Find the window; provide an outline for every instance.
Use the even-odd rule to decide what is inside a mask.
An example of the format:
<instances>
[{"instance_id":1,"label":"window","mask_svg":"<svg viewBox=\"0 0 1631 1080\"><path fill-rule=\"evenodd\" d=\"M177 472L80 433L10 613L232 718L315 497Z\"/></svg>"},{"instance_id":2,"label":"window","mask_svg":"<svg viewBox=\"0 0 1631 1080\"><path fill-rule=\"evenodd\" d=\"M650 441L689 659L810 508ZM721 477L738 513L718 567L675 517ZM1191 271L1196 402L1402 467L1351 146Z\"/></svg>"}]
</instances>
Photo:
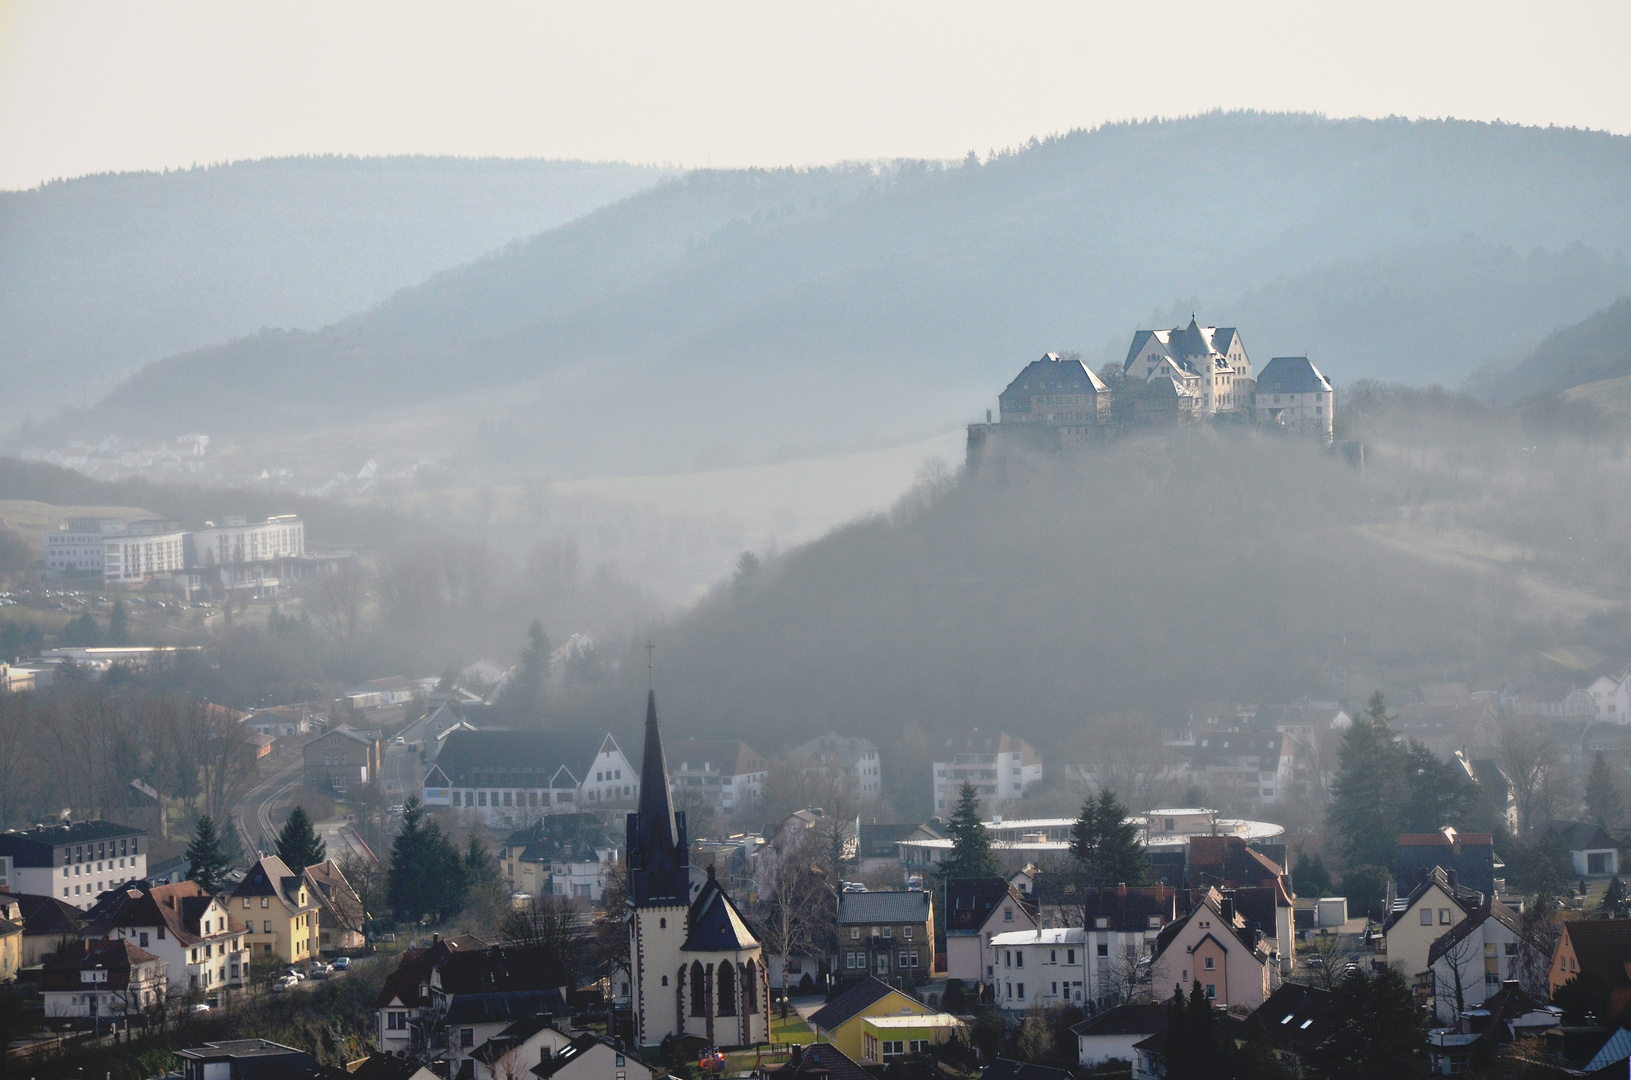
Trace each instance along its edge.
<instances>
[{"instance_id":1,"label":"window","mask_svg":"<svg viewBox=\"0 0 1631 1080\"><path fill-rule=\"evenodd\" d=\"M1109 917L1097 917L1095 920L1095 929L1109 929Z\"/></svg>"},{"instance_id":2,"label":"window","mask_svg":"<svg viewBox=\"0 0 1631 1080\"><path fill-rule=\"evenodd\" d=\"M263 932L267 934L273 933L271 921L268 920L263 922Z\"/></svg>"},{"instance_id":3,"label":"window","mask_svg":"<svg viewBox=\"0 0 1631 1080\"><path fill-rule=\"evenodd\" d=\"M1216 989L1215 984L1205 984L1205 990L1207 997L1215 999L1216 995Z\"/></svg>"},{"instance_id":4,"label":"window","mask_svg":"<svg viewBox=\"0 0 1631 1080\"><path fill-rule=\"evenodd\" d=\"M460 1031L460 1044L461 1048L469 1048L473 1046L474 1036L473 1028L462 1028Z\"/></svg>"},{"instance_id":5,"label":"window","mask_svg":"<svg viewBox=\"0 0 1631 1080\"><path fill-rule=\"evenodd\" d=\"M1050 948L1049 959L1049 964L1057 964L1057 950Z\"/></svg>"},{"instance_id":6,"label":"window","mask_svg":"<svg viewBox=\"0 0 1631 1080\"><path fill-rule=\"evenodd\" d=\"M147 931L141 931L138 936L139 940L139 946L145 948L149 943Z\"/></svg>"},{"instance_id":7,"label":"window","mask_svg":"<svg viewBox=\"0 0 1631 1080\"><path fill-rule=\"evenodd\" d=\"M1215 957L1209 956L1204 958L1203 969L1207 971L1211 971L1215 970Z\"/></svg>"},{"instance_id":8,"label":"window","mask_svg":"<svg viewBox=\"0 0 1631 1080\"><path fill-rule=\"evenodd\" d=\"M852 927L850 933L850 937L852 941L856 941L860 939L860 931L859 927Z\"/></svg>"},{"instance_id":9,"label":"window","mask_svg":"<svg viewBox=\"0 0 1631 1080\"><path fill-rule=\"evenodd\" d=\"M1428 926L1432 926L1433 918L1432 910L1424 908L1420 913L1420 919L1421 925Z\"/></svg>"},{"instance_id":10,"label":"window","mask_svg":"<svg viewBox=\"0 0 1631 1080\"><path fill-rule=\"evenodd\" d=\"M1015 963L1015 968L1023 968L1024 956L1023 950L1015 953L1016 958Z\"/></svg>"},{"instance_id":11,"label":"window","mask_svg":"<svg viewBox=\"0 0 1631 1080\"><path fill-rule=\"evenodd\" d=\"M882 927L882 937L885 939L892 939L892 933L893 927Z\"/></svg>"},{"instance_id":12,"label":"window","mask_svg":"<svg viewBox=\"0 0 1631 1080\"><path fill-rule=\"evenodd\" d=\"M262 896L260 905L263 910L269 908L269 897Z\"/></svg>"},{"instance_id":13,"label":"window","mask_svg":"<svg viewBox=\"0 0 1631 1080\"><path fill-rule=\"evenodd\" d=\"M1452 925L1451 914L1451 909L1447 908L1439 909L1439 924L1447 926Z\"/></svg>"},{"instance_id":14,"label":"window","mask_svg":"<svg viewBox=\"0 0 1631 1080\"><path fill-rule=\"evenodd\" d=\"M1004 908L1004 922L1013 922L1013 913L1011 908Z\"/></svg>"},{"instance_id":15,"label":"window","mask_svg":"<svg viewBox=\"0 0 1631 1080\"><path fill-rule=\"evenodd\" d=\"M914 928L911 926L907 926L903 928L902 935L904 939L909 941L913 939Z\"/></svg>"},{"instance_id":16,"label":"window","mask_svg":"<svg viewBox=\"0 0 1631 1080\"><path fill-rule=\"evenodd\" d=\"M1101 942L1096 945L1097 956L1102 957L1108 957L1108 943Z\"/></svg>"},{"instance_id":17,"label":"window","mask_svg":"<svg viewBox=\"0 0 1631 1080\"><path fill-rule=\"evenodd\" d=\"M1075 965L1075 950L1073 949L1067 949L1067 956L1066 961L1067 965Z\"/></svg>"},{"instance_id":18,"label":"window","mask_svg":"<svg viewBox=\"0 0 1631 1080\"><path fill-rule=\"evenodd\" d=\"M666 929L666 918L659 918L659 929Z\"/></svg>"},{"instance_id":19,"label":"window","mask_svg":"<svg viewBox=\"0 0 1631 1080\"><path fill-rule=\"evenodd\" d=\"M1506 942L1504 946L1505 955L1510 956L1516 956L1518 951L1517 946L1517 942L1513 941L1514 942Z\"/></svg>"},{"instance_id":20,"label":"window","mask_svg":"<svg viewBox=\"0 0 1631 1080\"><path fill-rule=\"evenodd\" d=\"M1016 998L1020 1000L1025 1000L1025 985L1022 981L1016 984Z\"/></svg>"}]
</instances>

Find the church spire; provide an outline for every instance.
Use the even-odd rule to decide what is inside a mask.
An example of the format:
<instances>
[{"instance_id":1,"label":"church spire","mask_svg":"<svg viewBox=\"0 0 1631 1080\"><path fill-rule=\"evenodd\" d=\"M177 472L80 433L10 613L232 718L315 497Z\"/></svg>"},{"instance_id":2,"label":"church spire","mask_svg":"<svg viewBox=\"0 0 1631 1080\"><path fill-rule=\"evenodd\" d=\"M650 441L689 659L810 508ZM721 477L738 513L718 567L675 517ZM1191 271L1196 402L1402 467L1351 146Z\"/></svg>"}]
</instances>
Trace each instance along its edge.
<instances>
[{"instance_id":1,"label":"church spire","mask_svg":"<svg viewBox=\"0 0 1631 1080\"><path fill-rule=\"evenodd\" d=\"M654 688L648 691L648 705L646 714L639 815L648 836L655 836L659 829L667 836L669 843L677 846L678 838L675 826L674 810L668 782L669 773L657 715Z\"/></svg>"}]
</instances>

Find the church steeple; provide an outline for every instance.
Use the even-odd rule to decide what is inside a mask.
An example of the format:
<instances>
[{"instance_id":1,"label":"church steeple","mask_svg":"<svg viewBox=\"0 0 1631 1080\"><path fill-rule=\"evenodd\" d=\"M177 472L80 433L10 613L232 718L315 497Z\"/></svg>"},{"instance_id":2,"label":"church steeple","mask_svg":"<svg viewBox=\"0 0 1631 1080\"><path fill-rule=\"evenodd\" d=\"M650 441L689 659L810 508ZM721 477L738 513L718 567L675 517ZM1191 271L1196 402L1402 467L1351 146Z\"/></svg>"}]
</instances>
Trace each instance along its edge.
<instances>
[{"instance_id":1,"label":"church steeple","mask_svg":"<svg viewBox=\"0 0 1631 1080\"><path fill-rule=\"evenodd\" d=\"M685 815L674 810L668 782L668 769L656 710L654 689L649 692L638 812L627 815L627 851L630 901L636 906L689 904L689 862Z\"/></svg>"}]
</instances>

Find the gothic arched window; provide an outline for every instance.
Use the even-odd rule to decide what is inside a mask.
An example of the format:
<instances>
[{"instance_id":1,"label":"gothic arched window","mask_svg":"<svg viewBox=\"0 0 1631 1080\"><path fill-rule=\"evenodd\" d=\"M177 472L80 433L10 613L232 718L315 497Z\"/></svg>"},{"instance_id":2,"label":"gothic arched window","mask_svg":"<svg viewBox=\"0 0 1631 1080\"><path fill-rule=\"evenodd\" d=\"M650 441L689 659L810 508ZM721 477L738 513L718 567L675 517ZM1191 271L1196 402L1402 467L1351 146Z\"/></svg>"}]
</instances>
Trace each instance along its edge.
<instances>
[{"instance_id":1,"label":"gothic arched window","mask_svg":"<svg viewBox=\"0 0 1631 1080\"><path fill-rule=\"evenodd\" d=\"M735 965L727 960L718 967L718 993L717 1016L734 1016L736 1012L735 1002L736 992Z\"/></svg>"},{"instance_id":2,"label":"gothic arched window","mask_svg":"<svg viewBox=\"0 0 1631 1080\"><path fill-rule=\"evenodd\" d=\"M668 976L664 975L661 978L661 985L665 987L669 985L669 980Z\"/></svg>"},{"instance_id":3,"label":"gothic arched window","mask_svg":"<svg viewBox=\"0 0 1631 1080\"><path fill-rule=\"evenodd\" d=\"M659 918L659 929L666 929L666 918Z\"/></svg>"},{"instance_id":4,"label":"gothic arched window","mask_svg":"<svg viewBox=\"0 0 1631 1080\"><path fill-rule=\"evenodd\" d=\"M743 988L745 1011L751 1014L757 1012L758 970L754 961L750 959L745 966L743 978L744 982Z\"/></svg>"},{"instance_id":5,"label":"gothic arched window","mask_svg":"<svg viewBox=\"0 0 1631 1080\"><path fill-rule=\"evenodd\" d=\"M707 981L701 961L694 961L691 966L690 979L690 1016L706 1017L706 999Z\"/></svg>"}]
</instances>

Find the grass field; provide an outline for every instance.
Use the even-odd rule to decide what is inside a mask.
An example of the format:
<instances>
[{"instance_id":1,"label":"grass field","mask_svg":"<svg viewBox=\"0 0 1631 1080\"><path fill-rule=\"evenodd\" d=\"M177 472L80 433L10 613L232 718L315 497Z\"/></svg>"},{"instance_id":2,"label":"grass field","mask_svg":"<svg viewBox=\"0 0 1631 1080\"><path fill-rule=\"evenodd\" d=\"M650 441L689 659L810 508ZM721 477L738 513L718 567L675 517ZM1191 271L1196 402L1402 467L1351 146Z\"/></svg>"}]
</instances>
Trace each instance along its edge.
<instances>
[{"instance_id":1,"label":"grass field","mask_svg":"<svg viewBox=\"0 0 1631 1080\"><path fill-rule=\"evenodd\" d=\"M131 507L77 506L61 506L25 500L0 500L0 525L18 532L28 544L34 558L43 558L43 532L55 530L69 517L99 517L132 520L157 516L143 509Z\"/></svg>"}]
</instances>

